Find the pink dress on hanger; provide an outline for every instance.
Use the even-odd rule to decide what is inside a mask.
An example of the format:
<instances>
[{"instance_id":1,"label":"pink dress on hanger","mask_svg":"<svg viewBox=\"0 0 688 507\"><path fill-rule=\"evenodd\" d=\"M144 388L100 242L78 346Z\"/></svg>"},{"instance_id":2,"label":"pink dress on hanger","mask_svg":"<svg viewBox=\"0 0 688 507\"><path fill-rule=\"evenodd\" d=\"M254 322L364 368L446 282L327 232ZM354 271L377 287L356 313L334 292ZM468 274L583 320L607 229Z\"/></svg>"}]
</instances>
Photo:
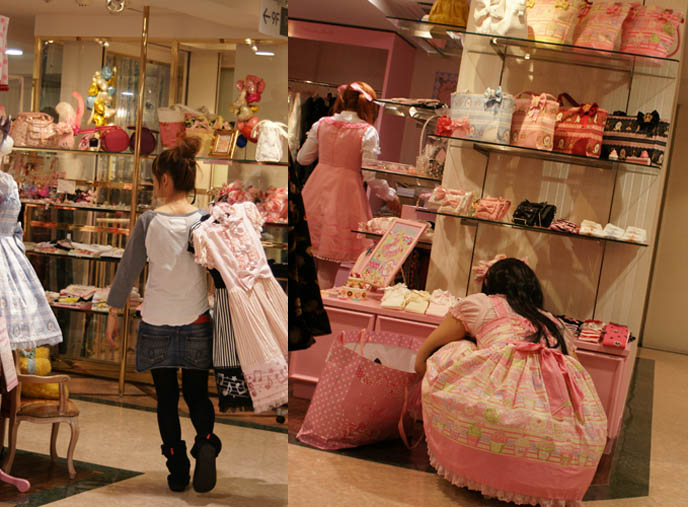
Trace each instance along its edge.
<instances>
[{"instance_id":1,"label":"pink dress on hanger","mask_svg":"<svg viewBox=\"0 0 688 507\"><path fill-rule=\"evenodd\" d=\"M578 505L591 483L606 442L607 419L593 383L588 373L574 357L526 340L536 330L529 321L513 311L503 296L480 294L468 296L451 309L452 315L463 323L468 333L476 337L478 347L466 340L449 343L429 358L422 386L423 419L431 464L441 476L458 486L480 491L485 495L520 504L568 507Z\"/></svg>"},{"instance_id":2,"label":"pink dress on hanger","mask_svg":"<svg viewBox=\"0 0 688 507\"><path fill-rule=\"evenodd\" d=\"M311 238L313 255L320 259L337 262L354 262L371 243L367 240L352 232L359 227L359 223L366 222L373 217L363 185L361 170L362 160L362 137L370 125L366 123L339 121L329 117L321 120L318 130L319 162L303 188L302 195Z\"/></svg>"},{"instance_id":3,"label":"pink dress on hanger","mask_svg":"<svg viewBox=\"0 0 688 507\"><path fill-rule=\"evenodd\" d=\"M249 388L255 412L260 412L286 404L288 399L287 368L287 296L275 279L267 260L260 236L264 220L254 203L246 202L235 204L219 203L211 209L211 218L194 230L193 235L196 262L210 269L215 269L219 271L226 285L239 360Z\"/></svg>"}]
</instances>

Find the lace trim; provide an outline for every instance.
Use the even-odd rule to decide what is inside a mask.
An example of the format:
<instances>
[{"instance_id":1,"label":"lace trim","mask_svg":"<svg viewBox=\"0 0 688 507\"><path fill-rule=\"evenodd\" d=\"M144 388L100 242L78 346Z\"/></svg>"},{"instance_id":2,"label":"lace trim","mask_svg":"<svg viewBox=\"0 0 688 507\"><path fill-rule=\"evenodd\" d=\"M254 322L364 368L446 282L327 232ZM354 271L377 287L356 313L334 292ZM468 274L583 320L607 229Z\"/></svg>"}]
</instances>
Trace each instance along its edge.
<instances>
[{"instance_id":1,"label":"lace trim","mask_svg":"<svg viewBox=\"0 0 688 507\"><path fill-rule=\"evenodd\" d=\"M514 493L501 490L473 481L464 478L445 469L434 457L428 447L428 452L431 466L436 469L439 475L456 486L461 487L480 492L485 498L496 498L501 501L508 502L512 502L518 505L530 505L546 507L581 507L581 502L577 500L573 500L542 498Z\"/></svg>"}]
</instances>

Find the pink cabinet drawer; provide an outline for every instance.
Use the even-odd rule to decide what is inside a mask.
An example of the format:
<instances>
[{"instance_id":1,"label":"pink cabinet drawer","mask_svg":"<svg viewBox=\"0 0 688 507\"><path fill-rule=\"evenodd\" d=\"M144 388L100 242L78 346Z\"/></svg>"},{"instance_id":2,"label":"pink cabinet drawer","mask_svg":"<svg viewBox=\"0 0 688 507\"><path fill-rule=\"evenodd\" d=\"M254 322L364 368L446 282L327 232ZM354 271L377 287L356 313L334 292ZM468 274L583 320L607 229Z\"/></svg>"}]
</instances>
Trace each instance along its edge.
<instances>
[{"instance_id":1,"label":"pink cabinet drawer","mask_svg":"<svg viewBox=\"0 0 688 507\"><path fill-rule=\"evenodd\" d=\"M326 358L333 340L343 331L350 330L373 329L375 318L373 314L357 312L331 307L325 307L329 317L332 334L315 337L316 342L308 349L290 353L289 377L294 389L294 396L302 398L310 398L315 385L324 367Z\"/></svg>"},{"instance_id":2,"label":"pink cabinet drawer","mask_svg":"<svg viewBox=\"0 0 688 507\"><path fill-rule=\"evenodd\" d=\"M608 420L608 437L613 438L618 435L622 416L624 410L627 390L623 388L624 366L627 359L623 357L608 355L580 350L576 352L580 362L590 375L595 385L598 395L605 410Z\"/></svg>"},{"instance_id":3,"label":"pink cabinet drawer","mask_svg":"<svg viewBox=\"0 0 688 507\"><path fill-rule=\"evenodd\" d=\"M423 340L433 331L436 329L436 325L405 320L384 316L378 316L375 326L375 331L389 332L416 337Z\"/></svg>"}]
</instances>

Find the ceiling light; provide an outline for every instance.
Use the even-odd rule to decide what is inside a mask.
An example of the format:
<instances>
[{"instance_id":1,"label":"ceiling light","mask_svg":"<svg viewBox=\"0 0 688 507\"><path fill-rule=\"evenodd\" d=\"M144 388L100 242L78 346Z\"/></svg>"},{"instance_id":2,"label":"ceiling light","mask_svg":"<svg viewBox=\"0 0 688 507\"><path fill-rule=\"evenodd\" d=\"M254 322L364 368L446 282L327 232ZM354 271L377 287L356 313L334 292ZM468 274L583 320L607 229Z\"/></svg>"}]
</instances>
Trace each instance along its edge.
<instances>
[{"instance_id":1,"label":"ceiling light","mask_svg":"<svg viewBox=\"0 0 688 507\"><path fill-rule=\"evenodd\" d=\"M262 50L263 51L257 51L256 50L255 55L262 56L275 56L275 53L270 51L266 51Z\"/></svg>"},{"instance_id":2,"label":"ceiling light","mask_svg":"<svg viewBox=\"0 0 688 507\"><path fill-rule=\"evenodd\" d=\"M23 50L14 48L10 48L5 51L6 56L7 55L14 56L19 56L23 55Z\"/></svg>"}]
</instances>

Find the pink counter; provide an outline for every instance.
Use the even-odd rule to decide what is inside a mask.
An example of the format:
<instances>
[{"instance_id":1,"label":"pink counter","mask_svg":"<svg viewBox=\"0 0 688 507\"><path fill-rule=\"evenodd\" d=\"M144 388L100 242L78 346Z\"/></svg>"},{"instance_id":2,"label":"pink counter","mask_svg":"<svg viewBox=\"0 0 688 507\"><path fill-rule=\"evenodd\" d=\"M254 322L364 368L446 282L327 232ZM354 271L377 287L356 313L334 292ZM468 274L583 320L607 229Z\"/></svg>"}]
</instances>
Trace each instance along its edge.
<instances>
[{"instance_id":1,"label":"pink counter","mask_svg":"<svg viewBox=\"0 0 688 507\"><path fill-rule=\"evenodd\" d=\"M333 334L316 337L316 343L307 350L290 353L289 379L295 397L310 399L323 369L330 346L334 337L344 330L356 330L365 329L391 332L424 338L441 322L442 318L401 311L381 308L378 301L351 301L323 295L323 301L329 317ZM592 378L608 417L608 436L609 440L606 453L611 450L611 445L619 433L626 400L637 353L637 341L633 342L624 350L605 347L599 344L593 344L577 341L577 356Z\"/></svg>"}]
</instances>

